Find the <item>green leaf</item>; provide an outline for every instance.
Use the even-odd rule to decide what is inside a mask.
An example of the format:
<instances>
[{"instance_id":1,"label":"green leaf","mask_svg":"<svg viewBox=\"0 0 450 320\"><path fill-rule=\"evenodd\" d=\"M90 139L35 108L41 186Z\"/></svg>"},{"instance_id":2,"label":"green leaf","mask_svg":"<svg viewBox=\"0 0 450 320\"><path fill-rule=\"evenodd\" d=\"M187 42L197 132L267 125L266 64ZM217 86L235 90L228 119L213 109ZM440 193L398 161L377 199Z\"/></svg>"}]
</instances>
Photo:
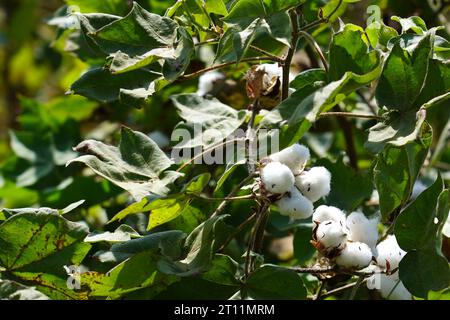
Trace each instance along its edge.
<instances>
[{"instance_id":1,"label":"green leaf","mask_svg":"<svg viewBox=\"0 0 450 320\"><path fill-rule=\"evenodd\" d=\"M136 107L140 107L145 100L152 95L157 89L157 85L154 81L160 78L160 75L150 70L142 69L122 74L113 75L106 69L96 67L89 70L85 73L75 82L71 86L71 92L105 103L117 101Z\"/></svg>"},{"instance_id":2,"label":"green leaf","mask_svg":"<svg viewBox=\"0 0 450 320\"><path fill-rule=\"evenodd\" d=\"M121 131L121 139L118 147L109 146L94 140L87 140L79 144L75 149L77 151L86 154L68 162L67 165L77 162L83 163L89 167L96 173L131 193L138 201L147 195L154 194L162 196L166 195L169 191L167 186L176 180L181 174L165 170L172 165L172 161L159 148L155 142L145 135L139 132L133 131L129 128L123 127Z\"/></svg>"},{"instance_id":3,"label":"green leaf","mask_svg":"<svg viewBox=\"0 0 450 320\"><path fill-rule=\"evenodd\" d=\"M179 38L173 53L173 57L170 57L165 60L163 67L163 72L164 78L169 81L173 81L181 75L187 68L195 51L194 44L193 40L191 36L185 29L180 27L178 30Z\"/></svg>"},{"instance_id":4,"label":"green leaf","mask_svg":"<svg viewBox=\"0 0 450 320\"><path fill-rule=\"evenodd\" d=\"M196 195L200 194L203 190L208 184L212 175L209 173L204 173L195 177L187 183L186 187L183 189L182 193L184 193L187 195L192 195L192 194Z\"/></svg>"},{"instance_id":5,"label":"green leaf","mask_svg":"<svg viewBox=\"0 0 450 320\"><path fill-rule=\"evenodd\" d=\"M131 257L136 254L143 252L151 252L173 259L181 258L184 239L186 238L186 234L178 230L167 231L154 233L124 242L113 244L109 251L101 251L96 254L96 258L102 262L121 262Z\"/></svg>"},{"instance_id":6,"label":"green leaf","mask_svg":"<svg viewBox=\"0 0 450 320\"><path fill-rule=\"evenodd\" d=\"M414 142L401 147L387 147L383 152L378 155L374 169L374 181L379 195L380 203L380 210L383 217L386 218L396 209L403 206L409 199L415 182L422 166L427 156L432 139L432 135L430 131L425 138L423 136L420 143Z\"/></svg>"},{"instance_id":7,"label":"green leaf","mask_svg":"<svg viewBox=\"0 0 450 320\"><path fill-rule=\"evenodd\" d=\"M14 281L6 280L0 280L0 299L3 300L49 300L49 297L38 291L32 287L28 287Z\"/></svg>"},{"instance_id":8,"label":"green leaf","mask_svg":"<svg viewBox=\"0 0 450 320\"><path fill-rule=\"evenodd\" d=\"M311 241L313 226L312 224L303 224L298 226L295 231L293 243L294 247L294 256L300 264L304 264L310 260L314 255L316 253L316 249L312 245L310 242Z\"/></svg>"},{"instance_id":9,"label":"green leaf","mask_svg":"<svg viewBox=\"0 0 450 320\"><path fill-rule=\"evenodd\" d=\"M150 230L156 227L172 220L176 218L183 213L184 210L188 207L190 200L182 195L175 195L153 201L148 207L151 210L147 230Z\"/></svg>"},{"instance_id":10,"label":"green leaf","mask_svg":"<svg viewBox=\"0 0 450 320\"><path fill-rule=\"evenodd\" d=\"M428 124L425 120L426 116L426 110L421 108L417 113L413 111L404 113L392 111L384 115L386 119L383 121L370 128L368 139L364 146L374 153L379 153L384 149L386 145L401 147L416 140L421 136L422 132L426 132L431 130Z\"/></svg>"},{"instance_id":11,"label":"green leaf","mask_svg":"<svg viewBox=\"0 0 450 320\"><path fill-rule=\"evenodd\" d=\"M83 13L96 13L98 12L114 14L122 14L128 11L128 5L120 0L104 0L96 2L89 0L65 0L66 4L70 6L75 6Z\"/></svg>"},{"instance_id":12,"label":"green leaf","mask_svg":"<svg viewBox=\"0 0 450 320\"><path fill-rule=\"evenodd\" d=\"M445 223L449 211L443 213L442 206L449 206L445 202L446 196L448 202L448 190L441 195L443 188L443 181L439 176L432 186L427 189L418 196L414 202L413 202L401 212L396 221L395 234L400 247L406 251L424 249L433 249L434 251L439 247L437 242L441 242L438 233ZM444 203L438 203L439 200Z\"/></svg>"},{"instance_id":13,"label":"green leaf","mask_svg":"<svg viewBox=\"0 0 450 320\"><path fill-rule=\"evenodd\" d=\"M369 199L372 193L372 182L368 172L362 174L355 172L352 168L346 165L340 160L334 163L327 159L323 158L315 163L316 166L323 166L331 172L331 192L325 199L325 204L335 206L347 212L350 212L358 207L365 199ZM355 186L359 186L356 189Z\"/></svg>"},{"instance_id":14,"label":"green leaf","mask_svg":"<svg viewBox=\"0 0 450 320\"><path fill-rule=\"evenodd\" d=\"M428 33L417 45L411 53L401 47L400 43L396 43L392 49L384 65L383 69L376 91L376 98L379 105L384 106L390 109L400 110L402 113L412 109L417 111L418 107L415 103L421 92L428 72L429 61L432 57L434 38L434 33Z\"/></svg>"},{"instance_id":15,"label":"green leaf","mask_svg":"<svg viewBox=\"0 0 450 320\"><path fill-rule=\"evenodd\" d=\"M448 189L443 190L444 185L440 176L438 176L434 184L419 195L414 202L404 209L398 217L395 226L395 234L400 247L408 252L399 265L400 278L403 282L406 288L413 294L419 297L426 298L428 291L432 290L436 291L446 288L450 281L450 270L448 262L441 252L442 240L442 230L448 217L450 206L450 194Z\"/></svg>"},{"instance_id":16,"label":"green leaf","mask_svg":"<svg viewBox=\"0 0 450 320\"><path fill-rule=\"evenodd\" d=\"M285 268L274 265L264 265L252 273L251 273L247 280L245 288L247 295L254 299L268 299L301 300L306 299L306 295L307 293L302 280L300 276L293 271Z\"/></svg>"},{"instance_id":17,"label":"green leaf","mask_svg":"<svg viewBox=\"0 0 450 320\"><path fill-rule=\"evenodd\" d=\"M442 61L433 59L429 61L429 67L427 75L424 86L420 94L415 103L416 106L422 106L426 105L427 108L432 106L431 101L436 98L448 94L450 91L450 61ZM433 103L439 103L442 101L436 101Z\"/></svg>"},{"instance_id":18,"label":"green leaf","mask_svg":"<svg viewBox=\"0 0 450 320\"><path fill-rule=\"evenodd\" d=\"M218 100L214 98L210 98L202 97L196 94L180 94L172 97L172 100L180 115L187 122L175 128L175 132L179 129L189 129L192 133L192 139L187 141L183 141L175 146L178 148L193 148L199 146L209 146L222 141L229 136L244 123L246 114L244 110L238 111L222 103Z\"/></svg>"},{"instance_id":19,"label":"green leaf","mask_svg":"<svg viewBox=\"0 0 450 320\"><path fill-rule=\"evenodd\" d=\"M51 213L46 210L35 212L15 214L0 225L0 266L4 268L16 279L20 279L35 286L45 294L54 299L73 299L80 298L79 294L67 288L66 282L67 276L63 270L63 265L79 265L87 254L91 246L83 241L88 232L87 228L82 224L71 222L57 214Z\"/></svg>"},{"instance_id":20,"label":"green leaf","mask_svg":"<svg viewBox=\"0 0 450 320\"><path fill-rule=\"evenodd\" d=\"M143 252L135 255L129 259L121 263L105 274L96 272L86 272L81 275L81 284L89 287L89 295L95 297L108 297L111 299L117 299L126 294L144 288L151 288L154 296L165 289L168 285L178 280L174 276L162 274L157 270L156 265L159 258L150 252Z\"/></svg>"},{"instance_id":21,"label":"green leaf","mask_svg":"<svg viewBox=\"0 0 450 320\"><path fill-rule=\"evenodd\" d=\"M216 254L213 259L211 267L209 270L202 274L202 278L208 281L224 285L233 286L239 286L240 282L238 281L239 275L239 267L238 263L228 256L220 254Z\"/></svg>"},{"instance_id":22,"label":"green leaf","mask_svg":"<svg viewBox=\"0 0 450 320\"><path fill-rule=\"evenodd\" d=\"M223 232L224 219L228 217L228 215L222 215L220 216L215 216L208 219L193 230L186 240L185 247L188 251L187 255L183 260L177 261L172 261L168 259L160 261L158 265L161 271L168 274L173 274L184 277L199 274L207 270L211 267L211 262L215 251L220 244L221 234Z\"/></svg>"},{"instance_id":23,"label":"green leaf","mask_svg":"<svg viewBox=\"0 0 450 320\"><path fill-rule=\"evenodd\" d=\"M398 37L398 32L394 28L387 26L381 21L376 21L367 26L365 31L372 47L376 48L380 47L384 49L387 48L389 41L393 38Z\"/></svg>"},{"instance_id":24,"label":"green leaf","mask_svg":"<svg viewBox=\"0 0 450 320\"><path fill-rule=\"evenodd\" d=\"M380 55L378 51L370 51L369 49L367 37L362 28L352 24L346 24L343 30L333 35L332 41L330 45L329 58L330 63L329 72L330 81L336 81L340 79L349 71L361 75L369 73L379 65L380 61Z\"/></svg>"},{"instance_id":25,"label":"green leaf","mask_svg":"<svg viewBox=\"0 0 450 320\"><path fill-rule=\"evenodd\" d=\"M417 34L421 35L427 32L427 28L425 23L423 19L417 16L413 16L408 18L403 18L396 16L392 16L391 18L392 20L397 22L401 25L402 29L402 33L405 33L410 30L414 31Z\"/></svg>"},{"instance_id":26,"label":"green leaf","mask_svg":"<svg viewBox=\"0 0 450 320\"><path fill-rule=\"evenodd\" d=\"M325 70L323 69L309 69L305 71L303 71L294 78L290 83L290 87L296 89L297 91L299 90L315 84L316 82L323 83L327 81L327 75Z\"/></svg>"},{"instance_id":27,"label":"green leaf","mask_svg":"<svg viewBox=\"0 0 450 320\"><path fill-rule=\"evenodd\" d=\"M92 243L102 242L117 243L129 241L133 238L137 238L141 237L138 232L137 232L131 227L127 225L121 225L113 232L108 231L104 232L94 232L88 235L84 240L85 242Z\"/></svg>"}]
</instances>

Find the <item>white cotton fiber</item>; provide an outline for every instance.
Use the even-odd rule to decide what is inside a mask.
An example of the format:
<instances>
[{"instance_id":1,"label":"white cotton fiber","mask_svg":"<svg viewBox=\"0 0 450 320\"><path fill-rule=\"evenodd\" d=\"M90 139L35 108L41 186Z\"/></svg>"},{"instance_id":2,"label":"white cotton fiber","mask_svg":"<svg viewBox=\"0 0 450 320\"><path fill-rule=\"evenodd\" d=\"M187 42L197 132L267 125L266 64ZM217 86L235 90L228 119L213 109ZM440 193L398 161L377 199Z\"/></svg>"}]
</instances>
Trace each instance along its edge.
<instances>
[{"instance_id":1,"label":"white cotton fiber","mask_svg":"<svg viewBox=\"0 0 450 320\"><path fill-rule=\"evenodd\" d=\"M378 224L380 220L380 216L378 215L369 219L361 212L353 212L347 217L346 221L346 225L349 231L349 240L356 242L362 242L366 244L374 251L379 237L378 232Z\"/></svg>"},{"instance_id":2,"label":"white cotton fiber","mask_svg":"<svg viewBox=\"0 0 450 320\"><path fill-rule=\"evenodd\" d=\"M295 183L302 193L305 196L313 202L315 202L321 198L328 195L330 191L331 173L324 167L314 167L307 171L306 171L301 174L296 176Z\"/></svg>"},{"instance_id":3,"label":"white cotton fiber","mask_svg":"<svg viewBox=\"0 0 450 320\"><path fill-rule=\"evenodd\" d=\"M219 80L226 78L223 74L216 70L214 70L205 73L199 77L199 82L198 87L197 94L203 96L212 91L214 87L215 82Z\"/></svg>"},{"instance_id":4,"label":"white cotton fiber","mask_svg":"<svg viewBox=\"0 0 450 320\"><path fill-rule=\"evenodd\" d=\"M321 205L315 209L313 216L313 222L318 223L320 223L327 220L331 220L337 222L343 227L345 226L346 218L346 217L343 211L336 207L332 206Z\"/></svg>"},{"instance_id":5,"label":"white cotton fiber","mask_svg":"<svg viewBox=\"0 0 450 320\"><path fill-rule=\"evenodd\" d=\"M405 251L400 248L394 235L389 235L386 239L379 243L376 248L377 250L377 255L376 259L379 266L383 268L387 268L387 264L386 261L388 261L390 270L398 268L400 262L403 257L406 253Z\"/></svg>"},{"instance_id":6,"label":"white cotton fiber","mask_svg":"<svg viewBox=\"0 0 450 320\"><path fill-rule=\"evenodd\" d=\"M288 166L295 174L301 172L308 161L310 157L310 152L308 148L299 144L295 144L291 146L269 156L272 161L280 162Z\"/></svg>"},{"instance_id":7,"label":"white cotton fiber","mask_svg":"<svg viewBox=\"0 0 450 320\"><path fill-rule=\"evenodd\" d=\"M263 183L266 190L272 193L278 194L282 194L289 191L294 185L294 176L291 170L285 165L279 162L271 162L262 168L261 173L261 179Z\"/></svg>"},{"instance_id":8,"label":"white cotton fiber","mask_svg":"<svg viewBox=\"0 0 450 320\"><path fill-rule=\"evenodd\" d=\"M265 72L270 79L277 77L280 78L282 77L282 68L277 64L279 63L274 63L272 64L262 64L257 67L256 71L261 71Z\"/></svg>"},{"instance_id":9,"label":"white cotton fiber","mask_svg":"<svg viewBox=\"0 0 450 320\"><path fill-rule=\"evenodd\" d=\"M337 265L344 268L355 269L361 269L367 267L370 263L372 259L372 252L368 245L364 243L360 242L347 242L346 246L341 252L339 256L335 260Z\"/></svg>"},{"instance_id":10,"label":"white cotton fiber","mask_svg":"<svg viewBox=\"0 0 450 320\"><path fill-rule=\"evenodd\" d=\"M412 296L410 292L406 289L404 285L398 278L391 275L377 274L372 276L368 279L367 284L368 289L377 289L380 293L380 294L384 299L393 300L411 300Z\"/></svg>"},{"instance_id":11,"label":"white cotton fiber","mask_svg":"<svg viewBox=\"0 0 450 320\"><path fill-rule=\"evenodd\" d=\"M305 197L299 192L294 185L289 192L284 195L281 199L276 202L279 211L281 215L289 216L293 220L297 220L309 218L313 212L313 205L311 201Z\"/></svg>"},{"instance_id":12,"label":"white cotton fiber","mask_svg":"<svg viewBox=\"0 0 450 320\"><path fill-rule=\"evenodd\" d=\"M334 249L343 249L347 241L347 235L343 227L337 221L327 220L321 223L320 223L315 232L315 238L322 246L326 251L330 251Z\"/></svg>"}]
</instances>

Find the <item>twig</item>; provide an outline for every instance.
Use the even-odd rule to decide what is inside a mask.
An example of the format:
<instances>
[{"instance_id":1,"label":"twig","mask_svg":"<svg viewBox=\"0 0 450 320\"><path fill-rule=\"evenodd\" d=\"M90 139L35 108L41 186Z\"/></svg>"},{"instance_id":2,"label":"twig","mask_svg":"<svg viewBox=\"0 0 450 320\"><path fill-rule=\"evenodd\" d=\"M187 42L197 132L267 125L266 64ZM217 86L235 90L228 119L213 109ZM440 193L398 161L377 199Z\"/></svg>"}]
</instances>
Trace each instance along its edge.
<instances>
[{"instance_id":1,"label":"twig","mask_svg":"<svg viewBox=\"0 0 450 320\"><path fill-rule=\"evenodd\" d=\"M360 276L355 284L355 285L352 290L350 294L349 300L354 300L354 296L355 297L358 290L360 286L363 282L365 280L364 276Z\"/></svg>"},{"instance_id":2,"label":"twig","mask_svg":"<svg viewBox=\"0 0 450 320\"><path fill-rule=\"evenodd\" d=\"M233 239L242 231L245 226L255 219L256 215L256 213L254 213L238 226L235 229L231 235L226 239L222 245L218 250L218 252L222 252L232 240Z\"/></svg>"},{"instance_id":3,"label":"twig","mask_svg":"<svg viewBox=\"0 0 450 320\"><path fill-rule=\"evenodd\" d=\"M227 197L227 198L235 196L236 193L248 182L256 176L256 174L251 174L239 183L230 193ZM222 212L226 206L228 202L228 200L223 200L216 209L211 216L211 217L215 217L216 216Z\"/></svg>"},{"instance_id":4,"label":"twig","mask_svg":"<svg viewBox=\"0 0 450 320\"><path fill-rule=\"evenodd\" d=\"M329 69L328 63L326 59L324 54L319 45L312 36L308 33L304 31L300 30L299 33L300 35L304 37L311 46L311 47L315 49L315 50L318 54L326 71L327 73Z\"/></svg>"},{"instance_id":5,"label":"twig","mask_svg":"<svg viewBox=\"0 0 450 320\"><path fill-rule=\"evenodd\" d=\"M308 24L303 26L301 29L302 31L306 31L319 25L323 23L328 23L333 15L336 13L342 4L344 0L340 0L339 2L333 11L326 17L312 22Z\"/></svg>"},{"instance_id":6,"label":"twig","mask_svg":"<svg viewBox=\"0 0 450 320\"><path fill-rule=\"evenodd\" d=\"M318 289L314 298L314 300L319 300L321 298L323 289L324 289L326 285L327 279L323 279L321 282L321 283Z\"/></svg>"},{"instance_id":7,"label":"twig","mask_svg":"<svg viewBox=\"0 0 450 320\"><path fill-rule=\"evenodd\" d=\"M364 102L369 108L372 113L376 116L377 114L376 107L373 105L372 104L370 100L366 98L364 94L359 90L356 91L357 94Z\"/></svg>"},{"instance_id":8,"label":"twig","mask_svg":"<svg viewBox=\"0 0 450 320\"><path fill-rule=\"evenodd\" d=\"M268 57L272 58L273 60L278 62L281 63L284 61L282 58L275 55L265 50L260 48L253 45L248 46L255 51L256 51L265 55Z\"/></svg>"},{"instance_id":9,"label":"twig","mask_svg":"<svg viewBox=\"0 0 450 320\"><path fill-rule=\"evenodd\" d=\"M284 100L288 97L289 93L289 78L291 62L296 50L298 42L299 36L298 15L296 9L289 10L290 19L292 27L292 35L291 46L288 51L287 55L283 63L282 84L282 100Z\"/></svg>"},{"instance_id":10,"label":"twig","mask_svg":"<svg viewBox=\"0 0 450 320\"><path fill-rule=\"evenodd\" d=\"M387 272L381 271L378 272L374 271L366 272L364 271L350 270L335 268L319 268L313 267L309 268L293 267L289 268L289 269L297 273L319 274L333 274L331 273L339 274L344 274L358 276L371 276L375 274L384 274Z\"/></svg>"},{"instance_id":11,"label":"twig","mask_svg":"<svg viewBox=\"0 0 450 320\"><path fill-rule=\"evenodd\" d=\"M355 118L372 119L379 120L383 120L383 117L375 115L363 114L359 114L348 112L325 112L318 115L321 117L333 116L340 117Z\"/></svg>"},{"instance_id":12,"label":"twig","mask_svg":"<svg viewBox=\"0 0 450 320\"><path fill-rule=\"evenodd\" d=\"M218 43L219 39L211 39L204 41L195 43L195 46L200 46L210 44Z\"/></svg>"},{"instance_id":13,"label":"twig","mask_svg":"<svg viewBox=\"0 0 450 320\"><path fill-rule=\"evenodd\" d=\"M233 62L228 62L208 67L186 75L180 77L179 79L182 80L188 80L196 77L199 76L204 73L207 72L214 70L223 68L229 66L236 65L237 61L231 61ZM261 57L253 57L245 58L241 59L239 63L250 62L261 61L265 60L278 62L279 60L280 59L275 59L271 57L268 57L265 56Z\"/></svg>"},{"instance_id":14,"label":"twig","mask_svg":"<svg viewBox=\"0 0 450 320\"><path fill-rule=\"evenodd\" d=\"M353 127L350 121L346 117L337 117L337 121L339 124L343 132L346 144L346 152L348 156L349 160L350 166L356 170L358 170L358 160L356 148L354 140ZM337 104L334 108L338 113L342 114L341 107Z\"/></svg>"},{"instance_id":15,"label":"twig","mask_svg":"<svg viewBox=\"0 0 450 320\"><path fill-rule=\"evenodd\" d=\"M365 279L360 283L356 282L348 284L338 288L334 289L322 294L322 298L340 293L342 293L341 292L354 287L357 285L359 285L358 286L367 281L367 279Z\"/></svg>"}]
</instances>

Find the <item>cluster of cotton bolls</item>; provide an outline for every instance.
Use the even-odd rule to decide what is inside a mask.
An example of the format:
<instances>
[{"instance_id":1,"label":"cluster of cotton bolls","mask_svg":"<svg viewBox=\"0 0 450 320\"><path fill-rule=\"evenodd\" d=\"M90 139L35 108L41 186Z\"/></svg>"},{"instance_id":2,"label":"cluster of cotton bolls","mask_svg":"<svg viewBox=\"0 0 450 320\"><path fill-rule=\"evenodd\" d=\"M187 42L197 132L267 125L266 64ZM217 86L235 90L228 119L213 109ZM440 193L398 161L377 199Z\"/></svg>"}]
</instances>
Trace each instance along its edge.
<instances>
[{"instance_id":1,"label":"cluster of cotton bolls","mask_svg":"<svg viewBox=\"0 0 450 320\"><path fill-rule=\"evenodd\" d=\"M401 249L397 243L395 236L391 235L377 245L379 237L378 232L379 215L368 219L362 212L354 212L347 216L343 211L335 207L322 205L315 210L313 216L314 227L313 234L313 244L323 256L327 257L338 266L345 269L354 269L358 270L369 266L373 260L376 264L374 270L387 272L385 273L378 273L370 277L367 282L368 289L378 289L382 297L394 300L402 300L411 299L412 297L399 278L397 269L400 262L406 252Z\"/></svg>"},{"instance_id":2,"label":"cluster of cotton bolls","mask_svg":"<svg viewBox=\"0 0 450 320\"><path fill-rule=\"evenodd\" d=\"M308 148L299 144L295 144L269 156L268 161L261 169L261 177L262 187L267 193L281 196L275 203L281 215L287 216L292 220L304 219L308 218L312 215L314 208L313 203L322 197L328 195L330 191L331 174L325 167L314 167L309 170L304 169L310 157L310 152Z\"/></svg>"},{"instance_id":3,"label":"cluster of cotton bolls","mask_svg":"<svg viewBox=\"0 0 450 320\"><path fill-rule=\"evenodd\" d=\"M314 227L313 234L313 243L320 253L329 258L342 268L355 269L361 269L366 267L371 263L378 238L378 232L377 227L379 220L379 216L369 219L362 212L354 212L347 216L343 211L335 207L322 205L315 210L313 216Z\"/></svg>"}]
</instances>

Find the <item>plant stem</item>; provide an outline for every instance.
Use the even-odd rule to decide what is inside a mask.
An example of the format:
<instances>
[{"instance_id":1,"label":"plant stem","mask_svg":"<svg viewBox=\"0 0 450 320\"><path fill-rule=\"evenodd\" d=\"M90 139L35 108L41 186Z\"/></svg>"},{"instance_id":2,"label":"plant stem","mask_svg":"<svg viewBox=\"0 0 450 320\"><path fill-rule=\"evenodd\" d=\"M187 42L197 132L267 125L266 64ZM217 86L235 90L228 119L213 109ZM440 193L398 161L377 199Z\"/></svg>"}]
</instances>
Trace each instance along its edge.
<instances>
[{"instance_id":1,"label":"plant stem","mask_svg":"<svg viewBox=\"0 0 450 320\"><path fill-rule=\"evenodd\" d=\"M204 41L195 43L195 46L200 46L210 44L218 43L219 39L211 39Z\"/></svg>"},{"instance_id":2,"label":"plant stem","mask_svg":"<svg viewBox=\"0 0 450 320\"><path fill-rule=\"evenodd\" d=\"M321 274L327 274L331 273L340 274L344 274L358 276L371 276L375 274L385 274L385 272L377 272L373 271L369 272L350 270L341 269L335 268L318 268L314 267L308 268L294 267L289 268L289 269L297 273Z\"/></svg>"},{"instance_id":3,"label":"plant stem","mask_svg":"<svg viewBox=\"0 0 450 320\"><path fill-rule=\"evenodd\" d=\"M208 67L186 75L180 77L179 79L182 80L188 80L197 77L206 72L214 70L223 68L229 66L235 65L238 61L231 61L233 62L228 62ZM263 57L253 57L245 58L241 59L239 63L250 62L260 61L265 60L279 62L279 58L275 59L271 57L265 56L261 56Z\"/></svg>"},{"instance_id":4,"label":"plant stem","mask_svg":"<svg viewBox=\"0 0 450 320\"><path fill-rule=\"evenodd\" d=\"M229 236L218 250L218 252L222 252L232 240L233 239L242 231L245 226L255 219L256 215L256 213L254 213L243 222L238 226L235 229L231 235Z\"/></svg>"},{"instance_id":5,"label":"plant stem","mask_svg":"<svg viewBox=\"0 0 450 320\"><path fill-rule=\"evenodd\" d=\"M282 58L275 55L265 50L260 48L253 45L248 46L255 51L256 51L263 54L268 57L272 58L273 60L278 62L281 63L284 61Z\"/></svg>"},{"instance_id":6,"label":"plant stem","mask_svg":"<svg viewBox=\"0 0 450 320\"><path fill-rule=\"evenodd\" d=\"M226 198L234 197L237 192L247 183L257 175L255 174L251 174L239 183L230 193ZM220 214L224 209L229 201L227 200L223 200L216 209L211 216L212 217L214 217Z\"/></svg>"},{"instance_id":7,"label":"plant stem","mask_svg":"<svg viewBox=\"0 0 450 320\"><path fill-rule=\"evenodd\" d=\"M383 117L375 115L363 114L357 114L349 112L325 112L318 115L321 117L333 116L340 117L355 118L372 119L379 120L383 120Z\"/></svg>"},{"instance_id":8,"label":"plant stem","mask_svg":"<svg viewBox=\"0 0 450 320\"><path fill-rule=\"evenodd\" d=\"M323 279L325 280L322 280L320 285L314 298L314 300L319 300L321 298L323 289L324 289L326 285L327 279Z\"/></svg>"},{"instance_id":9,"label":"plant stem","mask_svg":"<svg viewBox=\"0 0 450 320\"><path fill-rule=\"evenodd\" d=\"M329 70L329 68L328 63L323 52L318 44L312 36L308 33L304 31L300 30L299 33L300 35L304 37L311 46L311 47L315 49L315 50L318 54L327 73Z\"/></svg>"},{"instance_id":10,"label":"plant stem","mask_svg":"<svg viewBox=\"0 0 450 320\"><path fill-rule=\"evenodd\" d=\"M253 174L256 170L255 165L252 161L251 156L250 149L253 145L253 130L255 122L256 117L258 114L260 110L259 109L259 101L257 98L253 104L254 105L250 105L249 110L251 107L251 116L247 126L246 136L245 140L245 144L246 154L248 155L247 162L249 174Z\"/></svg>"},{"instance_id":11,"label":"plant stem","mask_svg":"<svg viewBox=\"0 0 450 320\"><path fill-rule=\"evenodd\" d=\"M345 285L341 287L334 289L322 294L322 298L325 297L337 294L341 292L354 287L358 285L358 286L367 281L367 279L364 279L360 284L359 281Z\"/></svg>"},{"instance_id":12,"label":"plant stem","mask_svg":"<svg viewBox=\"0 0 450 320\"><path fill-rule=\"evenodd\" d=\"M297 46L299 37L299 33L298 16L296 9L291 9L289 13L292 29L292 35L291 46L288 51L287 55L283 62L282 85L282 100L284 100L288 97L289 93L289 80L290 68L292 61L292 59L296 51Z\"/></svg>"},{"instance_id":13,"label":"plant stem","mask_svg":"<svg viewBox=\"0 0 450 320\"><path fill-rule=\"evenodd\" d=\"M360 286L363 282L365 280L364 276L360 276L355 284L355 285L352 290L350 294L349 300L354 300L354 296L355 297L358 290Z\"/></svg>"}]
</instances>

